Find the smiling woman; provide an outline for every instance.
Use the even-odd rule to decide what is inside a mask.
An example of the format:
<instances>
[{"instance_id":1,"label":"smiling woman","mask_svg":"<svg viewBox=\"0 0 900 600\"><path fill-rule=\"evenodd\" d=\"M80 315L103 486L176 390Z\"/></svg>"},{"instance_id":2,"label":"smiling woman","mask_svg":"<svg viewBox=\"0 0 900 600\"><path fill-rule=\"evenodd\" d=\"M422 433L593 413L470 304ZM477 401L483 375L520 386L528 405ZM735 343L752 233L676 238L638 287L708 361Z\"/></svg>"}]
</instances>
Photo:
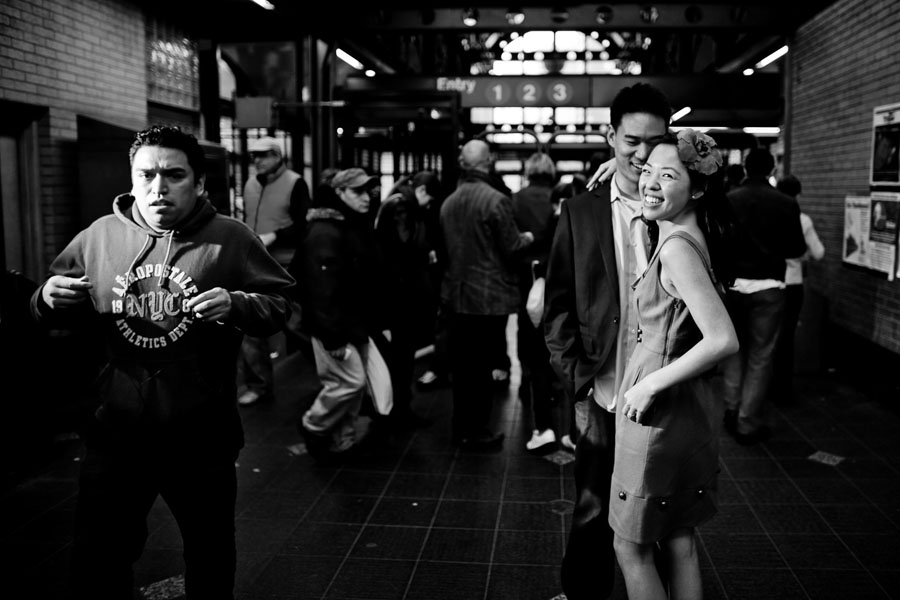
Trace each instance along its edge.
<instances>
[{"instance_id":1,"label":"smiling woman","mask_svg":"<svg viewBox=\"0 0 900 600\"><path fill-rule=\"evenodd\" d=\"M609 522L615 533L614 547L625 578L629 599L665 598L664 584L652 557L657 543L666 555L672 581L677 580L684 597L700 597L702 586L694 529L717 513L715 497L718 462L719 413L711 380L703 375L738 348L737 337L723 302L725 288L711 258L707 238L719 236L720 224L711 229L705 204L726 202L712 178L723 164L712 138L686 129L676 136L666 135L647 157L639 179L644 218L658 222L660 243L635 287L638 341L628 362L617 405L615 461L610 498Z\"/></svg>"}]
</instances>

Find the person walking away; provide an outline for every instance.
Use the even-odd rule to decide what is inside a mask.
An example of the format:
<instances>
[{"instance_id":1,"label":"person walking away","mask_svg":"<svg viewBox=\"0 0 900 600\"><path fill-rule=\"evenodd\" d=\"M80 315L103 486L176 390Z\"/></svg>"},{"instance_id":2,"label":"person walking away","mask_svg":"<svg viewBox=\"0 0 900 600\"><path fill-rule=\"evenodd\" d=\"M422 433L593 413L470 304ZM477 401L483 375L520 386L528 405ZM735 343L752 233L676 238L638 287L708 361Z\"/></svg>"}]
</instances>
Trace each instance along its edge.
<instances>
[{"instance_id":1,"label":"person walking away","mask_svg":"<svg viewBox=\"0 0 900 600\"><path fill-rule=\"evenodd\" d=\"M773 397L776 402L787 403L793 399L794 394L793 387L795 335L804 299L803 271L807 260L821 260L825 254L825 249L816 231L811 217L801 210L800 217L802 230L807 249L803 257L786 259L785 284L786 296L783 328L776 350L773 380ZM777 182L776 189L799 201L802 186L800 180L795 175L787 175Z\"/></svg>"},{"instance_id":2,"label":"person walking away","mask_svg":"<svg viewBox=\"0 0 900 600\"><path fill-rule=\"evenodd\" d=\"M249 141L248 147L255 169L255 176L248 179L243 189L244 220L258 235L269 251L282 267L288 268L298 245L305 222L305 215L311 203L308 186L298 173L288 168L280 142L271 136ZM238 370L241 392L238 399L239 406L248 406L274 399L273 349L269 338L260 338L247 335L242 345ZM294 307L293 316L284 331L291 346L309 345L299 332L300 307Z\"/></svg>"},{"instance_id":3,"label":"person walking away","mask_svg":"<svg viewBox=\"0 0 900 600\"><path fill-rule=\"evenodd\" d=\"M737 224L735 271L736 278L726 297L726 304L737 332L741 350L722 365L723 387L726 409L724 420L725 428L741 445L753 445L768 438L771 432L768 423L768 405L771 397L776 348L781 334L786 302L785 278L786 258L800 258L806 251L797 200L775 189L768 180L775 166L774 158L766 148L754 148L745 156L744 165L747 176L742 185L729 191L727 197L733 207Z\"/></svg>"},{"instance_id":4,"label":"person walking away","mask_svg":"<svg viewBox=\"0 0 900 600\"><path fill-rule=\"evenodd\" d=\"M575 408L580 433L575 452L576 503L561 569L561 584L568 600L594 600L610 596L615 580L615 560L612 531L608 522L608 503L614 451L616 393L624 374L625 363L637 339L631 285L643 271L650 252L651 234L642 219L637 183L640 171L652 149L665 136L672 110L666 97L652 85L640 83L622 89L612 101L607 139L617 167L613 176L585 193L564 201L549 255L545 293L544 330L552 364Z\"/></svg>"},{"instance_id":5,"label":"person walking away","mask_svg":"<svg viewBox=\"0 0 900 600\"><path fill-rule=\"evenodd\" d=\"M319 461L332 462L349 458L360 441L358 420L367 386L366 360L374 345L373 337L386 331L386 307L382 291L385 281L369 214L370 198L368 191L375 178L358 167L338 171L330 181L336 193L334 198L325 198L325 204L310 210L307 217L307 231L300 249L300 260L294 261L292 273L297 280L302 312L302 329L311 337L317 373L323 387L297 423L310 456Z\"/></svg>"},{"instance_id":6,"label":"person walking away","mask_svg":"<svg viewBox=\"0 0 900 600\"><path fill-rule=\"evenodd\" d=\"M609 501L609 523L615 533L614 547L630 600L658 600L703 597L696 528L714 516L717 510L715 500L721 411L712 376L719 361L739 350L737 337L723 300L732 272L733 219L723 188L722 158L712 137L686 128L658 143L643 166L639 186L643 204L642 215L659 226L659 245L633 289L637 320L636 345L627 365L617 402L614 466ZM659 573L654 554L658 547L664 559L666 578Z\"/></svg>"},{"instance_id":7,"label":"person walking away","mask_svg":"<svg viewBox=\"0 0 900 600\"><path fill-rule=\"evenodd\" d=\"M239 220L219 214L205 196L204 154L196 138L176 128L155 126L137 133L129 151L132 190L115 198L111 215L103 216L75 236L50 265L50 275L31 297L31 313L38 322L53 328L80 328L104 343L108 360L92 389L97 405L81 433L85 446L80 475L71 557L72 597L115 600L133 597L133 564L141 557L147 538L147 516L159 495L164 499L183 533L186 598L233 598L236 557L234 510L237 490L235 463L245 440L236 401L236 364L242 336L271 336L285 325L290 309L288 294L294 281L272 257L253 231Z\"/></svg>"},{"instance_id":8,"label":"person walking away","mask_svg":"<svg viewBox=\"0 0 900 600\"><path fill-rule=\"evenodd\" d=\"M460 156L461 175L456 190L448 196L441 208L440 221L447 259L447 268L442 284L442 300L449 311L448 324L453 400L452 433L454 442L465 450L485 450L503 445L504 433L490 430L490 422L493 404L492 376L495 354L492 340L504 336L509 315L517 311L519 293L515 275L515 254L533 242L534 236L529 232L520 232L514 221L509 189L492 172L494 157L488 144L483 140L475 139L464 144Z\"/></svg>"},{"instance_id":9,"label":"person walking away","mask_svg":"<svg viewBox=\"0 0 900 600\"><path fill-rule=\"evenodd\" d=\"M519 303L517 315L517 351L521 369L520 397L531 411L534 427L531 438L526 442L526 449L530 451L545 449L557 440L553 419L554 396L561 392L553 389L557 379L551 365L542 326L533 324L526 307L530 289L535 280L545 276L547 259L557 219L551 200L552 191L556 178L556 168L552 159L545 153L537 152L526 158L523 172L527 185L512 195L515 222L520 230L533 232L535 239L534 243L520 253L518 263Z\"/></svg>"}]
</instances>

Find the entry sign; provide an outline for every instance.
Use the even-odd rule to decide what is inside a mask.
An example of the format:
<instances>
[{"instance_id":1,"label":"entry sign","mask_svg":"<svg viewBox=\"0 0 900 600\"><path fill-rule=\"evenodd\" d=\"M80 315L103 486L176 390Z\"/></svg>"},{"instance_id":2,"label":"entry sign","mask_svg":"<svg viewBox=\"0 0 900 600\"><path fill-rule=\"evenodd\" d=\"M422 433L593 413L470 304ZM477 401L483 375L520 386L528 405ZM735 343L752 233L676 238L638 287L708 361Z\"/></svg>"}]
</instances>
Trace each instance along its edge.
<instances>
[{"instance_id":1,"label":"entry sign","mask_svg":"<svg viewBox=\"0 0 900 600\"><path fill-rule=\"evenodd\" d=\"M534 106L546 107L569 106L588 106L590 85L587 77L534 77L497 76L493 77L448 78L442 77L436 78L436 90L441 91L460 91L461 105L465 107Z\"/></svg>"}]
</instances>

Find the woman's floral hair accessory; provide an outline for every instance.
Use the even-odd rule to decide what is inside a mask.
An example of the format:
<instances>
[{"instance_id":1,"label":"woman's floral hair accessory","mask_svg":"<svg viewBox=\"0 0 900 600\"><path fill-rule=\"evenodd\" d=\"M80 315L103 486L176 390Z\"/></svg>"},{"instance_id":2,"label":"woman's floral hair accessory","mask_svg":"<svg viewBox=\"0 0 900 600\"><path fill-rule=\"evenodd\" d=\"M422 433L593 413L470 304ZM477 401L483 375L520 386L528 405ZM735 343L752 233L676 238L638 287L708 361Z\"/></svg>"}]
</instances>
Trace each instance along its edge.
<instances>
[{"instance_id":1,"label":"woman's floral hair accessory","mask_svg":"<svg viewBox=\"0 0 900 600\"><path fill-rule=\"evenodd\" d=\"M684 129L677 132L677 150L679 158L688 169L707 176L714 174L723 164L722 156L718 149L715 140L703 133L692 129Z\"/></svg>"}]
</instances>

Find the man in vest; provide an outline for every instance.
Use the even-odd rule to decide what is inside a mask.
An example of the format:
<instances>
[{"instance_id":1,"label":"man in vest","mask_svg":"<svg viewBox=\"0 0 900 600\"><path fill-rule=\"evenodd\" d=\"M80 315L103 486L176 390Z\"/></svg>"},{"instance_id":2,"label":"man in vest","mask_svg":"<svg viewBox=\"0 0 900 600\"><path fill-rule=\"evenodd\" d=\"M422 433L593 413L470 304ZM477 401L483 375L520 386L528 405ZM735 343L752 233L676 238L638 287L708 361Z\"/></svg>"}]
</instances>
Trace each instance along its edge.
<instances>
[{"instance_id":1,"label":"man in vest","mask_svg":"<svg viewBox=\"0 0 900 600\"><path fill-rule=\"evenodd\" d=\"M287 167L281 142L270 136L249 141L248 147L255 169L255 176L249 178L243 190L244 220L257 234L272 256L285 268L289 266L303 231L306 213L311 204L308 186L298 173ZM240 394L238 398L239 405L246 406L273 399L273 365L269 338L245 336L238 365ZM298 322L298 313L291 322ZM293 328L289 322L288 329Z\"/></svg>"}]
</instances>

